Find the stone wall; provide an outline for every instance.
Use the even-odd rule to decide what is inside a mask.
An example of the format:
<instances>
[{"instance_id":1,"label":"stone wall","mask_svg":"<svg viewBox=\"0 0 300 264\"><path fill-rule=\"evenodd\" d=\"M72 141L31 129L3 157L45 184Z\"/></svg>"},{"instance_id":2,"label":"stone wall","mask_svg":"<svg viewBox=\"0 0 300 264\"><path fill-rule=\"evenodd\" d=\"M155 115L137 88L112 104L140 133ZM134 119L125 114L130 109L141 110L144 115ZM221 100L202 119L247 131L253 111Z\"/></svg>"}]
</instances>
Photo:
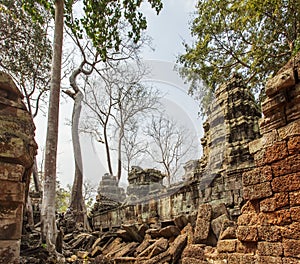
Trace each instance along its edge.
<instances>
[{"instance_id":1,"label":"stone wall","mask_svg":"<svg viewBox=\"0 0 300 264\"><path fill-rule=\"evenodd\" d=\"M236 232L234 237L224 236L218 243L218 259L231 264L244 263L295 264L300 262L300 83L299 79L300 73L300 53L296 58L291 60L286 66L281 69L275 77L268 81L266 88L267 97L262 105L264 117L260 124L263 137L250 143L250 153L254 156L255 168L243 174L243 190L246 203L242 209L242 214L238 219ZM229 231L224 230L224 234Z\"/></svg>"},{"instance_id":2,"label":"stone wall","mask_svg":"<svg viewBox=\"0 0 300 264\"><path fill-rule=\"evenodd\" d=\"M253 95L250 93L238 76L233 76L232 80L222 86L217 92L215 101L211 104L211 108L207 120L204 124L204 129L205 133L201 143L203 147L203 155L201 159L197 161L192 161L186 164L186 173L184 177L184 182L179 183L168 188L164 188L159 192L151 192L147 195L143 195L136 203L123 204L123 206L116 209L98 212L94 211L93 222L96 229L117 227L124 223L131 222L145 223L151 222L155 219L159 221L170 221L175 217L182 215L188 216L197 211L200 204L207 203L214 205L223 203L227 208L231 218L236 218L240 213L240 209L243 201L242 196L242 173L250 169L254 166L253 159L249 152L248 143L259 137L258 121L260 117L260 113L255 103Z\"/></svg>"},{"instance_id":3,"label":"stone wall","mask_svg":"<svg viewBox=\"0 0 300 264\"><path fill-rule=\"evenodd\" d=\"M28 191L31 169L33 163L33 159L36 153L37 146L34 140L34 132L35 128L31 117L22 101L23 97L10 76L0 71L0 263L19 263L20 240L22 231L23 208L24 208L26 196Z\"/></svg>"}]
</instances>

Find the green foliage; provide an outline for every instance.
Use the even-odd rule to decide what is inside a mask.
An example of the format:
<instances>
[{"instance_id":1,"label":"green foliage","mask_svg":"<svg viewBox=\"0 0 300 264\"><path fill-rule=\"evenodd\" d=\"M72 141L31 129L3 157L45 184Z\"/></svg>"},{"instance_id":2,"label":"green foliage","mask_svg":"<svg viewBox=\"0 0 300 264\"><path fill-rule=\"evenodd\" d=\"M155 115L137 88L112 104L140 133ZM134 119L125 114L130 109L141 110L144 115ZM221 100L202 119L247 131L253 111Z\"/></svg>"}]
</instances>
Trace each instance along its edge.
<instances>
[{"instance_id":1,"label":"green foliage","mask_svg":"<svg viewBox=\"0 0 300 264\"><path fill-rule=\"evenodd\" d=\"M30 99L31 103L27 101L28 107L38 109L38 101L47 89L47 84L50 80L51 44L47 37L47 24L40 24L34 22L29 14L22 9L22 0L2 0L0 6L0 23L2 30L0 30L0 69L5 71L12 75L20 88L22 89L26 99ZM46 12L42 12L45 23L49 16ZM37 112L33 110L32 113L34 116Z\"/></svg>"},{"instance_id":2,"label":"green foliage","mask_svg":"<svg viewBox=\"0 0 300 264\"><path fill-rule=\"evenodd\" d=\"M72 19L72 5L67 5L66 19L66 23L79 38L82 38L82 33L85 31L88 37L92 40L94 47L96 47L103 61L107 60L107 51L110 49L114 49L115 51L119 51L122 41L121 32L124 26L128 24L130 29L127 33L127 37L131 38L136 43L140 40L142 31L146 29L147 25L145 16L139 11L139 7L141 6L142 0L100 0L96 1L92 0L83 0L83 7L85 14L83 18L77 19L79 18ZM148 1L158 14L161 9L162 5L161 0L148 0Z\"/></svg>"},{"instance_id":3,"label":"green foliage","mask_svg":"<svg viewBox=\"0 0 300 264\"><path fill-rule=\"evenodd\" d=\"M55 204L57 213L66 212L67 209L70 203L71 194L70 187L69 187L66 189L60 186L60 184L57 180L56 187L56 197Z\"/></svg>"},{"instance_id":4,"label":"green foliage","mask_svg":"<svg viewBox=\"0 0 300 264\"><path fill-rule=\"evenodd\" d=\"M185 45L186 53L179 57L179 61L183 66L180 71L182 75L189 81L191 81L191 93L200 92L202 103L202 107L206 108L206 101L219 85L229 79L232 74L237 72L243 76L243 78L254 91L260 91L262 88L267 77L272 76L291 56L295 51L299 50L300 22L300 0L200 0L197 5L197 12L191 27L191 33L195 38L195 42L193 46ZM199 88L199 80L203 80L205 85Z\"/></svg>"},{"instance_id":5,"label":"green foliage","mask_svg":"<svg viewBox=\"0 0 300 264\"><path fill-rule=\"evenodd\" d=\"M74 6L77 1L71 0L65 0L65 24L71 29L72 33L80 39L83 39L84 32L92 41L94 46L104 62L107 58L107 53L109 49L119 50L122 45L122 40L121 33L125 25L129 25L130 30L127 33L127 37L131 38L136 43L140 40L142 31L146 29L147 25L146 18L139 10L143 1L139 0L83 0L83 9L84 13L83 17L74 17ZM28 0L22 0L24 8L31 13L33 19L43 24L43 17L38 14L42 8L53 11L53 2L45 0L36 0L32 1ZM158 14L163 7L161 0L148 0L151 6Z\"/></svg>"}]
</instances>

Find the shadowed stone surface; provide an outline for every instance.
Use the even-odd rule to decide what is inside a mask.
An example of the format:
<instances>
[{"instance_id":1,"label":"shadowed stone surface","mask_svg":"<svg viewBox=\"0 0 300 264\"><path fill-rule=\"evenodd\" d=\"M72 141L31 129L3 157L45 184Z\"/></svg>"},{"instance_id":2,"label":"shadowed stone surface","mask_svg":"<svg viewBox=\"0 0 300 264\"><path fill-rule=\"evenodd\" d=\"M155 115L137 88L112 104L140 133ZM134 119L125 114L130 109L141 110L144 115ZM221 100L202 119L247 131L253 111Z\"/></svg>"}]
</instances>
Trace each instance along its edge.
<instances>
[{"instance_id":1,"label":"shadowed stone surface","mask_svg":"<svg viewBox=\"0 0 300 264\"><path fill-rule=\"evenodd\" d=\"M36 153L37 146L34 140L34 135L35 127L31 115L27 110L22 100L23 96L18 89L9 75L0 71L0 263L19 263L20 243L22 228L23 210L28 192L31 169L33 164L34 157Z\"/></svg>"}]
</instances>

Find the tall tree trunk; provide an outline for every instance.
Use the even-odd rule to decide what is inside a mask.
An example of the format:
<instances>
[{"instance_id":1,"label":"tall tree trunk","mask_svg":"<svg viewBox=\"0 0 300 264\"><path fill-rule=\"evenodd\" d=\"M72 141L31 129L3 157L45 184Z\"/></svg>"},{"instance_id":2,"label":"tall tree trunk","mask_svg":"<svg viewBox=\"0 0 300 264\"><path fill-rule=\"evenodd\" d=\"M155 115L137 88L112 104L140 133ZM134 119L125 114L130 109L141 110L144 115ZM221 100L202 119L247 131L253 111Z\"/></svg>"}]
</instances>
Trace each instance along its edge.
<instances>
[{"instance_id":1,"label":"tall tree trunk","mask_svg":"<svg viewBox=\"0 0 300 264\"><path fill-rule=\"evenodd\" d=\"M33 178L34 182L35 190L36 192L40 192L41 190L40 180L39 178L37 164L37 160L35 156L34 163L32 171Z\"/></svg>"},{"instance_id":2,"label":"tall tree trunk","mask_svg":"<svg viewBox=\"0 0 300 264\"><path fill-rule=\"evenodd\" d=\"M41 216L42 228L42 243L46 243L48 251L55 252L55 248L57 232L56 224L55 209L56 179L56 168L57 152L58 132L59 108L61 73L62 49L63 40L64 12L64 0L55 0L55 25L54 34L53 53L51 75L50 93L48 113L48 123L45 154L45 168L43 196Z\"/></svg>"},{"instance_id":3,"label":"tall tree trunk","mask_svg":"<svg viewBox=\"0 0 300 264\"><path fill-rule=\"evenodd\" d=\"M79 134L79 124L82 105L81 104L83 100L83 95L79 89L78 89L73 97L74 101L73 111L72 116L72 138L74 155L75 163L75 171L74 180L72 188L70 207L72 212L75 217L75 222L81 224L84 230L91 230L88 222L86 208L85 203L82 192L83 180L83 170L81 150Z\"/></svg>"},{"instance_id":4,"label":"tall tree trunk","mask_svg":"<svg viewBox=\"0 0 300 264\"><path fill-rule=\"evenodd\" d=\"M121 127L119 132L118 145L118 160L117 173L117 177L118 183L120 182L122 171L122 142L124 135L124 129L125 128Z\"/></svg>"},{"instance_id":5,"label":"tall tree trunk","mask_svg":"<svg viewBox=\"0 0 300 264\"><path fill-rule=\"evenodd\" d=\"M104 124L103 132L105 147L106 152L107 162L109 173L111 175L113 175L112 165L111 163L111 159L109 145L108 141L109 143L107 132L107 124Z\"/></svg>"}]
</instances>

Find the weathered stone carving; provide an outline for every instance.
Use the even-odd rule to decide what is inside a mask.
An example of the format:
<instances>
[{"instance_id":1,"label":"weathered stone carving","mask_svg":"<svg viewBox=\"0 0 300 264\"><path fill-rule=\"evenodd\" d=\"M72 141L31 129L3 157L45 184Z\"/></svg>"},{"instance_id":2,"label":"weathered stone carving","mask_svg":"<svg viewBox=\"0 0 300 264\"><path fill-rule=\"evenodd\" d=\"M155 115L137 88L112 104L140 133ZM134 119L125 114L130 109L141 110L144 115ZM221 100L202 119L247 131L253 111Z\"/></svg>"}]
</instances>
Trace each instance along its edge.
<instances>
[{"instance_id":1,"label":"weathered stone carving","mask_svg":"<svg viewBox=\"0 0 300 264\"><path fill-rule=\"evenodd\" d=\"M22 101L23 97L10 76L6 73L0 72L0 263L19 263L19 252L23 214L23 210L28 191L31 169L33 164L33 160L37 150L37 146L34 140L34 133L35 127L31 116Z\"/></svg>"},{"instance_id":2,"label":"weathered stone carving","mask_svg":"<svg viewBox=\"0 0 300 264\"><path fill-rule=\"evenodd\" d=\"M126 195L125 197L125 193L124 189L118 186L118 182L115 176L113 176L108 173L107 173L103 175L98 188L98 195L106 197L117 202L124 202Z\"/></svg>"},{"instance_id":3,"label":"weathered stone carving","mask_svg":"<svg viewBox=\"0 0 300 264\"><path fill-rule=\"evenodd\" d=\"M250 143L250 153L254 156L255 168L243 174L243 190L246 203L242 209L242 214L238 219L238 226L236 232L237 239L220 239L217 250L227 254L219 254L218 259L228 260L228 263L300 263L300 154L300 82L298 78L300 70L300 53L284 67L279 71L278 75L269 81L266 86L267 97L262 106L264 117L261 122L262 137Z\"/></svg>"},{"instance_id":4,"label":"weathered stone carving","mask_svg":"<svg viewBox=\"0 0 300 264\"><path fill-rule=\"evenodd\" d=\"M139 201L147 200L150 195L155 193L156 194L163 190L165 188L162 183L164 176L159 170L151 169L143 169L134 165L128 175L128 179L129 185L127 188L127 193L128 197L126 201L135 203Z\"/></svg>"}]
</instances>

